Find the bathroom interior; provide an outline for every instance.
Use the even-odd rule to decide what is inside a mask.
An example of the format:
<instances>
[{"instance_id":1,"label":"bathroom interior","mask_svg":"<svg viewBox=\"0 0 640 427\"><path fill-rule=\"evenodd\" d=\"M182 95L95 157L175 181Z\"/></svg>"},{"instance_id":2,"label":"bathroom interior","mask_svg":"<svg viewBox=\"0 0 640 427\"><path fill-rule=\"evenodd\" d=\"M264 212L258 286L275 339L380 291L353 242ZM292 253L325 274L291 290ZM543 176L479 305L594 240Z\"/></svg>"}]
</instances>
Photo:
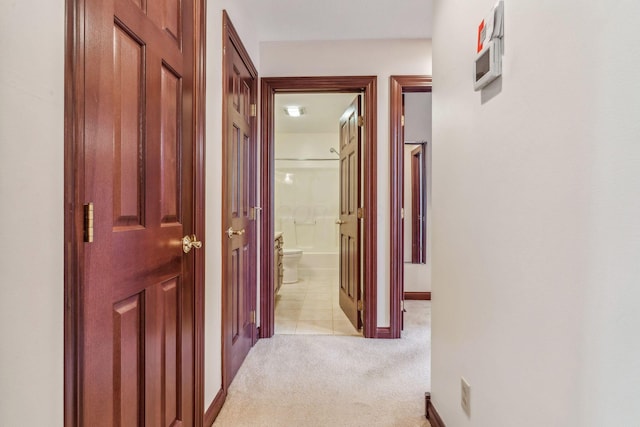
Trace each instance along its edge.
<instances>
[{"instance_id":1,"label":"bathroom interior","mask_svg":"<svg viewBox=\"0 0 640 427\"><path fill-rule=\"evenodd\" d=\"M276 254L281 249L282 268L276 265L276 277L281 270L281 277L276 279L275 334L342 335L362 336L360 332L353 327L339 306L339 226L336 222L339 218L339 119L358 94L348 93L308 94L277 94L275 101L275 169L274 220Z\"/></svg>"},{"instance_id":2,"label":"bathroom interior","mask_svg":"<svg viewBox=\"0 0 640 427\"><path fill-rule=\"evenodd\" d=\"M340 335L361 336L361 332L355 329L339 307L339 226L336 222L339 218L339 119L357 94L277 94L275 102L275 161L274 228L276 232L275 249L281 256L274 269L277 290L275 300L275 334ZM404 289L406 293L417 295L430 291L431 147L431 93L403 93L405 122L404 131ZM291 107L299 107L300 112L292 111Z\"/></svg>"}]
</instances>

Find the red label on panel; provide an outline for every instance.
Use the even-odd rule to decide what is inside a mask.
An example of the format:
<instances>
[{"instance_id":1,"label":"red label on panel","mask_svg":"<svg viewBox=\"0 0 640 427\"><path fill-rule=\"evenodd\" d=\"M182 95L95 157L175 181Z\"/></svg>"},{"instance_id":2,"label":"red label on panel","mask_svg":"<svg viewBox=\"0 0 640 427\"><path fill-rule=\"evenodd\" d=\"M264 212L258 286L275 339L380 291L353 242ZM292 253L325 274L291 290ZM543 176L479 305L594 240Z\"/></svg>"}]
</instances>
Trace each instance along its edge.
<instances>
[{"instance_id":1,"label":"red label on panel","mask_svg":"<svg viewBox=\"0 0 640 427\"><path fill-rule=\"evenodd\" d=\"M478 53L482 50L483 46L483 41L485 38L485 21L483 20L480 24L478 28L477 50Z\"/></svg>"}]
</instances>

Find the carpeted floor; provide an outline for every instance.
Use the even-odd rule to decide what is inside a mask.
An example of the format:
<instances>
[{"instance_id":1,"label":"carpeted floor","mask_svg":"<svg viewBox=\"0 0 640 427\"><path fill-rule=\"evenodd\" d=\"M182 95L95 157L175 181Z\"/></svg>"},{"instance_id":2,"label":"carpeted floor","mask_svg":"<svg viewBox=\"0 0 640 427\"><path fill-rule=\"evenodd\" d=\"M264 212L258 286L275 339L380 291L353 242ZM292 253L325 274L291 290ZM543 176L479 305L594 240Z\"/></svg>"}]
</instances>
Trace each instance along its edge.
<instances>
[{"instance_id":1,"label":"carpeted floor","mask_svg":"<svg viewBox=\"0 0 640 427\"><path fill-rule=\"evenodd\" d=\"M401 340L377 340L346 336L275 335L272 339L261 339L251 351L232 384L225 404L214 425L220 427L320 427L330 426L351 427L417 427L430 426L424 416L424 393L430 389L430 317L431 303L427 301L406 301L405 329Z\"/></svg>"}]
</instances>

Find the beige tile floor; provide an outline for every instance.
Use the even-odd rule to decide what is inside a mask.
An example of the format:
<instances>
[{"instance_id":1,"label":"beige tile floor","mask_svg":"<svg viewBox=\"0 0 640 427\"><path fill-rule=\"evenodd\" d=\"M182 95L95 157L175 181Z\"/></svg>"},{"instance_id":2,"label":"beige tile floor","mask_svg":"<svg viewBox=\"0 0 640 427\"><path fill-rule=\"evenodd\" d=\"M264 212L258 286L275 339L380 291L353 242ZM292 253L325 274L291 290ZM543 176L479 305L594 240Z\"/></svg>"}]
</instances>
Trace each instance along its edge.
<instances>
[{"instance_id":1,"label":"beige tile floor","mask_svg":"<svg viewBox=\"0 0 640 427\"><path fill-rule=\"evenodd\" d=\"M289 284L283 284L276 297L275 312L275 334L325 335L346 335L361 336L360 332L355 329L340 308L338 298L338 288L337 277L317 278L307 278L301 277L297 283Z\"/></svg>"}]
</instances>

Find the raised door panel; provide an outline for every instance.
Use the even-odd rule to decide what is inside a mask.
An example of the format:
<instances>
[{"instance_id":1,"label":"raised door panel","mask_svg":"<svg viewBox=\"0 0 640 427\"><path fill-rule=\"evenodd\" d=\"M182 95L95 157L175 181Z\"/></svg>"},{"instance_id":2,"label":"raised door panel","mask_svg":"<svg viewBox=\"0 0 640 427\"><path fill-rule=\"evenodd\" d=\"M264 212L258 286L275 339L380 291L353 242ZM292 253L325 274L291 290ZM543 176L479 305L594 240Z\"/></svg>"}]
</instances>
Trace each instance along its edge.
<instances>
[{"instance_id":1,"label":"raised door panel","mask_svg":"<svg viewBox=\"0 0 640 427\"><path fill-rule=\"evenodd\" d=\"M113 315L114 331L113 355L114 367L114 418L116 425L125 426L141 425L144 418L144 405L142 401L144 376L142 368L144 349L144 334L142 328L142 309L143 305L142 296L138 294L114 305Z\"/></svg>"},{"instance_id":2,"label":"raised door panel","mask_svg":"<svg viewBox=\"0 0 640 427\"><path fill-rule=\"evenodd\" d=\"M354 176L358 173L357 170L357 152L353 151L348 154L348 158L347 181L345 184L347 187L346 191L348 195L347 215L354 215L357 213L358 199L358 193L357 188L352 181Z\"/></svg>"},{"instance_id":3,"label":"raised door panel","mask_svg":"<svg viewBox=\"0 0 640 427\"><path fill-rule=\"evenodd\" d=\"M163 28L179 43L181 40L181 0L165 0L162 2L164 6L164 11Z\"/></svg>"},{"instance_id":4,"label":"raised door panel","mask_svg":"<svg viewBox=\"0 0 640 427\"><path fill-rule=\"evenodd\" d=\"M357 302L358 296L356 291L356 287L358 284L358 271L357 267L358 261L357 256L358 252L357 243L357 239L349 237L349 241L348 258L349 258L348 273L348 288L347 293L349 297Z\"/></svg>"},{"instance_id":5,"label":"raised door panel","mask_svg":"<svg viewBox=\"0 0 640 427\"><path fill-rule=\"evenodd\" d=\"M251 163L250 154L250 137L244 132L242 140L241 152L239 168L241 175L241 184L240 205L241 216L244 218L248 218L250 205L250 192L251 180L248 178L251 172L250 167Z\"/></svg>"},{"instance_id":6,"label":"raised door panel","mask_svg":"<svg viewBox=\"0 0 640 427\"><path fill-rule=\"evenodd\" d=\"M162 369L163 383L162 387L164 420L164 426L175 426L181 420L180 407L182 382L180 376L181 371L180 366L181 343L180 332L181 319L180 314L181 298L179 285L181 281L176 278L162 284L161 292L162 298L162 322L163 326L162 337L162 343L163 365Z\"/></svg>"},{"instance_id":7,"label":"raised door panel","mask_svg":"<svg viewBox=\"0 0 640 427\"><path fill-rule=\"evenodd\" d=\"M178 47L181 47L182 41L182 0L155 0L148 3L147 12L150 19L157 27L163 30ZM148 0L143 0L145 4Z\"/></svg>"},{"instance_id":8,"label":"raised door panel","mask_svg":"<svg viewBox=\"0 0 640 427\"><path fill-rule=\"evenodd\" d=\"M342 154L346 148L348 141L348 133L347 122L345 121L340 124L340 191L340 199L339 203L340 215L346 215L348 211L349 194L348 183L349 170L348 157L342 155Z\"/></svg>"},{"instance_id":9,"label":"raised door panel","mask_svg":"<svg viewBox=\"0 0 640 427\"><path fill-rule=\"evenodd\" d=\"M145 83L145 53L142 41L116 23L114 27L114 122L113 153L113 214L114 228L119 229L143 225L145 200L143 159L145 154L143 132L144 127Z\"/></svg>"},{"instance_id":10,"label":"raised door panel","mask_svg":"<svg viewBox=\"0 0 640 427\"><path fill-rule=\"evenodd\" d=\"M232 251L231 257L230 280L230 284L231 290L230 295L231 301L229 309L230 309L232 321L231 338L232 344L237 340L240 334L240 289L242 284L241 273L241 258L239 254L239 248Z\"/></svg>"},{"instance_id":11,"label":"raised door panel","mask_svg":"<svg viewBox=\"0 0 640 427\"><path fill-rule=\"evenodd\" d=\"M180 165L180 147L182 131L181 126L182 122L181 117L182 82L179 76L164 63L161 69L161 82L160 105L161 111L160 144L161 182L160 207L161 224L180 223L180 207L181 193L180 178L181 174Z\"/></svg>"},{"instance_id":12,"label":"raised door panel","mask_svg":"<svg viewBox=\"0 0 640 427\"><path fill-rule=\"evenodd\" d=\"M146 299L145 304L145 351L146 373L145 390L146 410L145 419L146 425L173 426L180 426L183 418L182 396L183 388L181 363L183 350L182 345L182 309L183 304L181 280L178 276L151 286L145 290Z\"/></svg>"},{"instance_id":13,"label":"raised door panel","mask_svg":"<svg viewBox=\"0 0 640 427\"><path fill-rule=\"evenodd\" d=\"M240 161L241 157L240 152L241 130L235 122L232 127L230 144L229 149L229 154L231 158L231 164L229 172L230 186L230 196L231 218L240 218L241 187L240 184L240 175L242 171L240 167Z\"/></svg>"}]
</instances>

